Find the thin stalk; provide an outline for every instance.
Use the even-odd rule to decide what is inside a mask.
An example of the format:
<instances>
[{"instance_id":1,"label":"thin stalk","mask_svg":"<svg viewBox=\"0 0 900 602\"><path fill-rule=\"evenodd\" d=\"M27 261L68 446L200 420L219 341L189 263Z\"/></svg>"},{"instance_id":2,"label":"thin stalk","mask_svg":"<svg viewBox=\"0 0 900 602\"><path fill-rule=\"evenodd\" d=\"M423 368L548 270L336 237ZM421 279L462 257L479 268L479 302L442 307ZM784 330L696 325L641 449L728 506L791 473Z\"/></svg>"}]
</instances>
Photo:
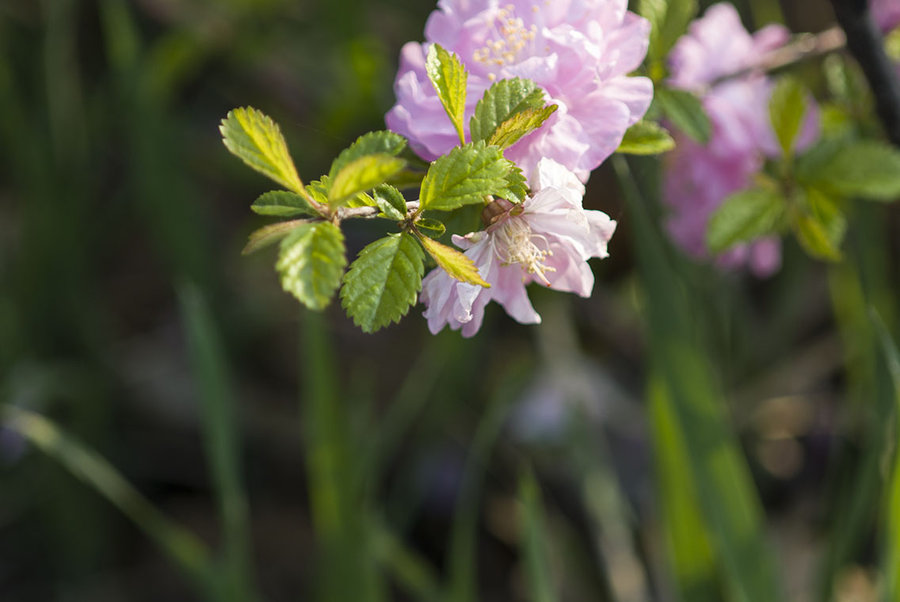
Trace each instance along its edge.
<instances>
[{"instance_id":1,"label":"thin stalk","mask_svg":"<svg viewBox=\"0 0 900 602\"><path fill-rule=\"evenodd\" d=\"M226 360L222 352L224 348L209 308L200 291L195 285L184 285L179 294L182 314L185 321L192 364L199 388L204 443L218 503L223 532L223 552L224 568L222 581L223 599L235 602L249 602L258 598L254 591L248 504L244 492L240 455L240 423L234 390Z\"/></svg>"}]
</instances>

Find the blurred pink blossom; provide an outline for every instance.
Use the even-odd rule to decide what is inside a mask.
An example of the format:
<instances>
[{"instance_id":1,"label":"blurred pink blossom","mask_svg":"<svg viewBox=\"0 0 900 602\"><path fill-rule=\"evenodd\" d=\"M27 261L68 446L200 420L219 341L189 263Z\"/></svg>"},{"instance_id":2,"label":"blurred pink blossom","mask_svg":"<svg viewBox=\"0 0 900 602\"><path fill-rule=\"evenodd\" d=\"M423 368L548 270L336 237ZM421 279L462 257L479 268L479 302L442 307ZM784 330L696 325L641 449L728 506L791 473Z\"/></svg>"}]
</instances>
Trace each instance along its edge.
<instances>
[{"instance_id":1,"label":"blurred pink blossom","mask_svg":"<svg viewBox=\"0 0 900 602\"><path fill-rule=\"evenodd\" d=\"M889 32L896 28L900 23L900 0L870 0L870 10L875 23L882 32Z\"/></svg>"},{"instance_id":2,"label":"blurred pink blossom","mask_svg":"<svg viewBox=\"0 0 900 602\"><path fill-rule=\"evenodd\" d=\"M780 149L770 122L768 104L774 84L764 73L754 72L721 81L717 80L750 68L767 52L785 43L790 33L782 26L770 25L752 35L743 27L736 9L730 4L722 3L710 7L703 16L692 24L687 34L678 41L670 56L670 86L699 93L712 125L712 137L705 147L681 135L676 136L676 149L666 157L664 180L664 200L671 208L667 226L672 237L691 257L702 258L709 256L705 241L706 226L710 216L728 195L751 186L754 175L760 171L766 158L779 156ZM770 275L780 268L780 241L772 237L737 246L716 258L718 265L727 268L747 267L759 277ZM819 135L818 110L811 98L808 111L796 144L798 149L807 148Z\"/></svg>"},{"instance_id":3,"label":"blurred pink blossom","mask_svg":"<svg viewBox=\"0 0 900 602\"><path fill-rule=\"evenodd\" d=\"M421 298L426 306L425 316L431 333L437 333L446 325L468 337L473 336L480 327L486 305L493 300L502 305L509 315L521 323L540 323L540 317L531 305L525 286L535 280L553 289L589 297L595 279L587 261L591 257L607 257L607 244L617 225L604 212L582 209L583 185L573 173L552 159L543 159L537 165L531 184L535 193L521 205L508 204L502 214L486 230L453 237L453 242L473 260L483 278L492 285L488 288L456 281L440 268L434 270L424 278Z\"/></svg>"},{"instance_id":4,"label":"blurred pink blossom","mask_svg":"<svg viewBox=\"0 0 900 602\"><path fill-rule=\"evenodd\" d=\"M550 157L577 174L582 181L617 148L627 128L643 117L652 99L652 82L647 78L625 76L640 65L647 51L650 23L627 10L627 0L557 0L540 2L521 0L440 0L425 27L426 44L410 42L402 48L400 68L394 85L398 103L385 115L388 128L409 138L411 146L421 157L432 161L460 142L424 70L425 58L430 43L438 43L457 54L469 70L466 125L483 93L495 80L518 77L534 80L545 92L548 100L559 108L543 127L509 148L505 154L529 175L542 157Z\"/></svg>"}]
</instances>

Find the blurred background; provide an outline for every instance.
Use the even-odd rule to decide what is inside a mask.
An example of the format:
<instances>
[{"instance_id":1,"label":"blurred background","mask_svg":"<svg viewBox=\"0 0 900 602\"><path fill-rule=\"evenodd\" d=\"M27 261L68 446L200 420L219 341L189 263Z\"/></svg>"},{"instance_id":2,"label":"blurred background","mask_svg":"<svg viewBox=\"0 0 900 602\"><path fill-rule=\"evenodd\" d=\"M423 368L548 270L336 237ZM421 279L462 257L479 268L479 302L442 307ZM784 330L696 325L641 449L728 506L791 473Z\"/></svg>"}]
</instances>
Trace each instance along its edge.
<instances>
[{"instance_id":1,"label":"blurred background","mask_svg":"<svg viewBox=\"0 0 900 602\"><path fill-rule=\"evenodd\" d=\"M543 327L521 327L492 305L479 335L466 341L456 333L429 334L418 306L402 323L371 336L360 333L336 306L313 316L280 290L272 253L239 254L250 232L266 223L247 208L270 185L226 152L217 123L232 107L253 105L280 122L302 177L314 180L357 135L383 126L401 44L419 39L433 3L409 0L1 0L0 5L0 403L51 418L58 427L32 420L30 437L0 426L0 598L3 602L210 600L736 600L770 578L762 573L735 586L732 563L771 565L787 601L878 599L882 498L891 432L880 399L892 400L865 311L874 302L890 330L896 309L897 212L882 206L859 209L850 231L847 263L826 268L787 241L782 271L765 281L690 264L662 242L653 205L637 224L607 164L593 175L585 203L620 220L607 260L592 265L598 280L590 300L531 290ZM748 25L782 19L795 31L818 31L834 23L826 1L746 1L737 3ZM681 394L660 384L660 367L679 365L685 388L722 412L708 421L680 422L665 408ZM693 441L719 440L724 450L717 481L700 477ZM382 228L369 222L348 224L348 253L354 254ZM669 294L683 297L667 340L647 326L665 318ZM653 188L653 161L631 162L639 181ZM656 236L656 256L642 250L640 238ZM701 499L714 500L724 516L711 516ZM556 597L540 597L543 582Z\"/></svg>"}]
</instances>

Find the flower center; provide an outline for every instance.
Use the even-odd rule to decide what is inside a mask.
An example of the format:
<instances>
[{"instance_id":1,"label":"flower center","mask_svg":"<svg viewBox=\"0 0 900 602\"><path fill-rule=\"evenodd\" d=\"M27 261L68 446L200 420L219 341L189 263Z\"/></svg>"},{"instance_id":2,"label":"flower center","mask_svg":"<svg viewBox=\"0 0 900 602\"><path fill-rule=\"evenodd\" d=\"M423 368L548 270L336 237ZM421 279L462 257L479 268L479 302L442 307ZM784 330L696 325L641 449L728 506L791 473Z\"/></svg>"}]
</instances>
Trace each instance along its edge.
<instances>
[{"instance_id":1,"label":"flower center","mask_svg":"<svg viewBox=\"0 0 900 602\"><path fill-rule=\"evenodd\" d=\"M548 266L544 263L545 258L552 255L547 239L543 235L535 234L524 219L517 217L510 217L494 232L496 253L504 265L520 264L524 272L536 275L545 285L550 286L550 281L545 277L545 272L555 272L555 268ZM542 243L545 248L539 247L537 243Z\"/></svg>"},{"instance_id":2,"label":"flower center","mask_svg":"<svg viewBox=\"0 0 900 602\"><path fill-rule=\"evenodd\" d=\"M521 18L515 16L515 7L510 4L498 9L495 19L495 27L496 37L487 39L485 45L475 51L473 57L475 61L489 67L494 66L500 67L514 62L520 52L534 40L538 28L533 24L527 28Z\"/></svg>"}]
</instances>

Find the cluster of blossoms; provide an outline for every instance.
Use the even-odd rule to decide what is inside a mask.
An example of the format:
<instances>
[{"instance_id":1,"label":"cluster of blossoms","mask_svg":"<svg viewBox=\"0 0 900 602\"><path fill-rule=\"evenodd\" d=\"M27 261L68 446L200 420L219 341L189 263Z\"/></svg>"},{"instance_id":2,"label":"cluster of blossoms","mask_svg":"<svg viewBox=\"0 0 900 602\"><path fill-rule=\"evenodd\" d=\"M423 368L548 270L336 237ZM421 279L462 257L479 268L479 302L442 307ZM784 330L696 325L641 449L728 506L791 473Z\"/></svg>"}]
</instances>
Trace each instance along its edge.
<instances>
[{"instance_id":1,"label":"cluster of blossoms","mask_svg":"<svg viewBox=\"0 0 900 602\"><path fill-rule=\"evenodd\" d=\"M498 199L486 209L486 229L452 239L473 261L490 288L457 282L439 268L424 279L422 296L430 329L435 333L447 325L469 337L479 329L487 302L497 300L514 319L527 324L541 321L527 297L525 286L533 281L558 290L589 296L594 278L586 262L590 257L603 257L616 223L602 212L582 209L583 182L620 144L626 130L643 116L652 101L652 84L648 78L627 76L641 65L648 49L650 23L627 10L627 0L556 0L550 1L442 0L426 22L425 43L407 43L402 50L400 69L394 84L398 102L386 115L388 128L407 137L413 150L429 161L451 150L460 141L425 71L425 55L434 42L457 54L468 70L466 121L473 114L477 101L495 81L517 77L534 81L558 109L543 126L507 149L505 155L526 173L534 195L518 206Z\"/></svg>"},{"instance_id":2,"label":"cluster of blossoms","mask_svg":"<svg viewBox=\"0 0 900 602\"><path fill-rule=\"evenodd\" d=\"M665 179L665 200L672 210L668 224L670 236L690 255L701 259L708 256L705 238L709 217L728 195L751 186L753 176L760 171L766 158L777 158L781 152L769 118L768 104L774 85L769 77L752 69L761 56L787 42L790 33L782 26L770 25L751 35L743 26L733 5L722 3L710 7L703 16L692 24L688 33L680 39L670 54L670 86L700 94L713 128L711 139L703 146L683 136L677 137L676 150L667 157ZM723 268L745 266L758 276L767 276L780 268L780 240L775 237L767 237L748 244L738 245L716 259ZM797 144L799 150L806 148L818 137L818 113L811 102Z\"/></svg>"}]
</instances>

